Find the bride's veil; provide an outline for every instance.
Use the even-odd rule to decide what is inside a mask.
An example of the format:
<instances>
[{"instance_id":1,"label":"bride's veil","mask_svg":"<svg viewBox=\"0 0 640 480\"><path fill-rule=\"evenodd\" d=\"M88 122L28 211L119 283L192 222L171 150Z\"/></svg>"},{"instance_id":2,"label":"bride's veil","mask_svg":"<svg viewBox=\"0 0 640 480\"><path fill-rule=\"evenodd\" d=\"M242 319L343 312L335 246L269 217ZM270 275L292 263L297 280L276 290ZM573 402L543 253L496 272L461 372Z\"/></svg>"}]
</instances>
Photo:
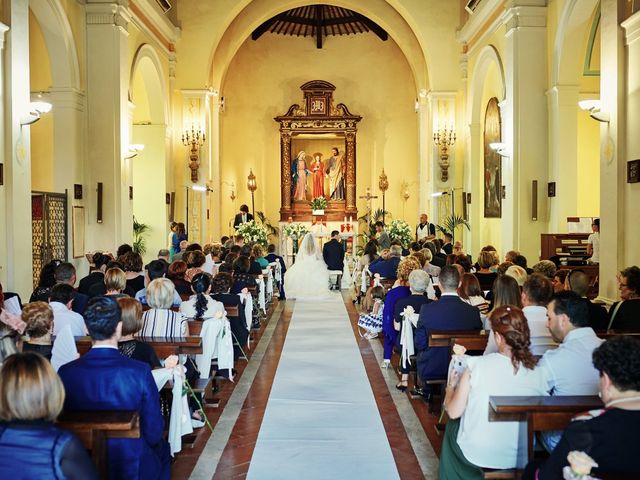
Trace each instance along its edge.
<instances>
[{"instance_id":1,"label":"bride's veil","mask_svg":"<svg viewBox=\"0 0 640 480\"><path fill-rule=\"evenodd\" d=\"M320 258L316 243L314 237L313 233L307 233L304 238L299 249L298 255L298 259L302 259L306 257L313 259L318 259Z\"/></svg>"}]
</instances>

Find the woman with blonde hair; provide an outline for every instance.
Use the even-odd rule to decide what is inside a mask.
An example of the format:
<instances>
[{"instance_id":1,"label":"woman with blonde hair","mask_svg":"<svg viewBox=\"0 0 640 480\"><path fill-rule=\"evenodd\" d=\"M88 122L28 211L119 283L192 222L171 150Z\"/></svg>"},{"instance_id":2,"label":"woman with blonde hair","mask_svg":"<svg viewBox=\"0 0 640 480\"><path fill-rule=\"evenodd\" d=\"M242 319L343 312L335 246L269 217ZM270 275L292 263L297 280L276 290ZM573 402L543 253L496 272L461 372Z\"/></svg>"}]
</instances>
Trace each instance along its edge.
<instances>
[{"instance_id":1,"label":"woman with blonde hair","mask_svg":"<svg viewBox=\"0 0 640 480\"><path fill-rule=\"evenodd\" d=\"M183 337L188 335L188 325L187 321L180 313L170 310L172 305L175 291L174 285L169 279L163 278L158 278L149 283L147 287L147 302L151 309L143 313L143 326L139 336L146 337L162 337L166 338L177 337Z\"/></svg>"},{"instance_id":2,"label":"woman with blonde hair","mask_svg":"<svg viewBox=\"0 0 640 480\"><path fill-rule=\"evenodd\" d=\"M498 345L498 352L483 356L463 356L463 371L451 370L446 388L445 405L450 419L447 425L441 453L439 478L443 480L471 480L484 478L482 468L509 469L522 465L526 458L519 458L524 452L518 450L519 422L492 422L488 421L489 396L536 396L547 395L547 385L544 370L536 369L537 361L530 351L530 334L527 320L520 308L503 305L490 314L491 327Z\"/></svg>"},{"instance_id":3,"label":"woman with blonde hair","mask_svg":"<svg viewBox=\"0 0 640 480\"><path fill-rule=\"evenodd\" d=\"M27 479L45 479L64 478L70 480L91 480L99 478L86 450L78 438L73 434L57 427L54 422L62 410L66 393L61 381L47 360L37 353L26 352L15 354L6 359L0 371L0 449L0 478Z\"/></svg>"},{"instance_id":4,"label":"woman with blonde hair","mask_svg":"<svg viewBox=\"0 0 640 480\"><path fill-rule=\"evenodd\" d=\"M398 265L396 275L397 279L393 287L386 294L383 311L383 318L382 331L384 335L384 359L382 365L383 368L388 368L390 364L393 348L396 342L397 332L394 327L394 318L395 306L398 300L411 295L411 291L409 285L409 276L413 270L422 269L417 260L409 257L401 261Z\"/></svg>"},{"instance_id":5,"label":"woman with blonde hair","mask_svg":"<svg viewBox=\"0 0 640 480\"><path fill-rule=\"evenodd\" d=\"M105 296L110 296L116 298L127 297L126 293L123 293L127 285L126 275L124 271L119 268L110 268L105 272L104 279L105 287L106 291Z\"/></svg>"}]
</instances>

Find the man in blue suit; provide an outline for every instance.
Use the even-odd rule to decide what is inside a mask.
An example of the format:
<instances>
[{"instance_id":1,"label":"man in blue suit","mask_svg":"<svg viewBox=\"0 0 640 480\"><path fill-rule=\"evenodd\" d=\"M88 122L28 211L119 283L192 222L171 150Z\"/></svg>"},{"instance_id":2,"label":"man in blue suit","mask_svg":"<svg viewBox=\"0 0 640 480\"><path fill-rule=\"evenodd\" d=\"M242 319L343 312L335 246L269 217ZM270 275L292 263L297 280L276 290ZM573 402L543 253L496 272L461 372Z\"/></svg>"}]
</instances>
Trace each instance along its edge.
<instances>
[{"instance_id":1,"label":"man in blue suit","mask_svg":"<svg viewBox=\"0 0 640 480\"><path fill-rule=\"evenodd\" d=\"M415 345L418 352L417 357L417 363L418 375L423 382L427 380L446 378L449 365L448 347L428 348L428 341L430 331L453 330L480 330L482 326L479 310L461 300L456 291L460 282L460 275L458 269L452 265L446 265L441 270L439 277L440 288L442 292L441 298L437 301L421 306L415 337ZM423 393L428 393L424 388Z\"/></svg>"},{"instance_id":2,"label":"man in blue suit","mask_svg":"<svg viewBox=\"0 0 640 480\"><path fill-rule=\"evenodd\" d=\"M112 297L98 297L90 300L84 315L86 325L93 342L93 347L82 357L61 367L59 373L66 390L65 409L75 411L111 410L138 411L140 419L140 439L108 439L109 479L132 479L145 480L170 479L170 456L168 443L163 438L164 421L161 414L158 390L147 364L121 356L117 347L122 328L120 307Z\"/></svg>"}]
</instances>

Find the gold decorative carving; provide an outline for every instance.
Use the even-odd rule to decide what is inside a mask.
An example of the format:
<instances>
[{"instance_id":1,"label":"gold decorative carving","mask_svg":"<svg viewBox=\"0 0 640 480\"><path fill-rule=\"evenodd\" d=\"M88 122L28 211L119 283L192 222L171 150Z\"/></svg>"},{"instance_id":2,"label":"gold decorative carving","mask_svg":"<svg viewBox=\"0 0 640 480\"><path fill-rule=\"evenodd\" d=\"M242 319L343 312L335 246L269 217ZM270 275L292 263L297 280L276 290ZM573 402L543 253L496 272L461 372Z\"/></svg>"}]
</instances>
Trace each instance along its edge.
<instances>
[{"instance_id":1,"label":"gold decorative carving","mask_svg":"<svg viewBox=\"0 0 640 480\"><path fill-rule=\"evenodd\" d=\"M311 219L311 209L305 201L292 202L292 137L301 134L321 134L332 133L345 138L345 200L330 200L327 216L329 220L342 220L345 215L356 215L356 182L355 165L356 153L355 142L357 126L362 117L351 113L343 103L334 104L333 93L335 86L328 82L320 80L313 80L302 85L304 100L302 106L296 103L290 106L286 114L275 118L280 125L281 147L281 221L286 221L291 217L296 221Z\"/></svg>"}]
</instances>

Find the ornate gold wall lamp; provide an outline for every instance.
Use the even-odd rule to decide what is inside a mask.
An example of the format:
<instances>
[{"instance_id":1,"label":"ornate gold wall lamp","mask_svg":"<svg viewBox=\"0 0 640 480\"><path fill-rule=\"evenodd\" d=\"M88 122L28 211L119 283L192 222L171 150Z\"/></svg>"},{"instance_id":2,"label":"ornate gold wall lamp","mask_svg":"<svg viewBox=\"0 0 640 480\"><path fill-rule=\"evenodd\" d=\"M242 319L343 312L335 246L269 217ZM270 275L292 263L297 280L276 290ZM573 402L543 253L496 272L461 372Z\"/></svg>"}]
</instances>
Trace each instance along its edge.
<instances>
[{"instance_id":1,"label":"ornate gold wall lamp","mask_svg":"<svg viewBox=\"0 0 640 480\"><path fill-rule=\"evenodd\" d=\"M449 127L445 126L442 128L436 128L433 137L434 145L439 148L440 153L439 156L439 165L441 169L441 182L447 182L448 180L449 156L448 149L454 145L456 141L456 136L453 125Z\"/></svg>"},{"instance_id":2,"label":"ornate gold wall lamp","mask_svg":"<svg viewBox=\"0 0 640 480\"><path fill-rule=\"evenodd\" d=\"M191 130L185 130L182 136L182 142L184 146L190 147L189 158L189 167L191 171L191 180L194 184L198 181L199 153L200 147L205 143L205 134L199 128L196 132L192 123Z\"/></svg>"},{"instance_id":3,"label":"ornate gold wall lamp","mask_svg":"<svg viewBox=\"0 0 640 480\"><path fill-rule=\"evenodd\" d=\"M385 219L386 207L385 203L386 191L389 186L388 178L384 171L384 167L381 174L379 177L379 188L382 193L383 204L382 205L383 216L382 221L384 225Z\"/></svg>"},{"instance_id":4,"label":"ornate gold wall lamp","mask_svg":"<svg viewBox=\"0 0 640 480\"><path fill-rule=\"evenodd\" d=\"M254 194L257 189L257 185L256 178L252 171L252 169L250 169L250 173L247 178L247 187L250 192L251 192L252 204L252 214L255 218Z\"/></svg>"}]
</instances>

